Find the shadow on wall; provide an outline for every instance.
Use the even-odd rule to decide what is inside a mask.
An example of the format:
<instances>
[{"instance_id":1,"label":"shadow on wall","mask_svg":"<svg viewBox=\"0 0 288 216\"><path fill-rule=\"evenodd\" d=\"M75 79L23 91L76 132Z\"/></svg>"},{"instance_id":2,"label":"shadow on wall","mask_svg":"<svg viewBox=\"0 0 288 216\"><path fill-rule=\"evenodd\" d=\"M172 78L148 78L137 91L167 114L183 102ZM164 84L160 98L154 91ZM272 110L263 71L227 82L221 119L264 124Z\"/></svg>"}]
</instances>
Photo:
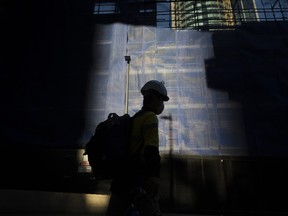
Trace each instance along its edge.
<instances>
[{"instance_id":1,"label":"shadow on wall","mask_svg":"<svg viewBox=\"0 0 288 216\"><path fill-rule=\"evenodd\" d=\"M163 158L163 162L161 176L162 180L162 190L161 207L165 212L169 212L201 214L236 215L257 214L264 213L268 215L280 215L287 214L288 209L286 204L282 197L288 192L287 179L285 175L287 168L287 158L255 157L205 156L182 156L181 155L173 157L173 167L174 171L173 180L173 191L169 190L171 185L170 174L171 164L168 158Z\"/></svg>"},{"instance_id":2,"label":"shadow on wall","mask_svg":"<svg viewBox=\"0 0 288 216\"><path fill-rule=\"evenodd\" d=\"M2 147L20 146L26 148L30 146L40 148L80 148L78 142L81 137L85 122L85 108L92 64L96 69L98 64L104 64L93 54L98 52L92 44L101 36L100 30L95 27L95 23L107 23L119 22L143 25L156 25L156 3L143 3L123 2L117 6L119 13L115 15L95 14L95 0L83 1L73 0L68 2L64 0L56 1L28 1L24 2L19 0L3 4L1 15L5 21L4 30L4 38L1 42L1 99L2 97L0 132ZM140 13L147 10L152 13ZM130 19L132 15L136 19ZM147 20L147 16L152 18Z\"/></svg>"},{"instance_id":3,"label":"shadow on wall","mask_svg":"<svg viewBox=\"0 0 288 216\"><path fill-rule=\"evenodd\" d=\"M64 0L20 1L8 1L1 4L1 17L4 21L0 55L0 94L2 102L0 108L0 135L1 139L0 143L3 154L0 161L4 174L0 181L0 188L33 189L59 191L67 190L78 191L84 188L71 188L66 180L76 173L78 168L77 159L80 146L79 141L82 137L85 124L85 110L91 67L103 63L93 54L98 52L92 44L102 33L95 27L95 23L107 23L107 15L94 16L95 3L93 0L83 1L74 0L68 1ZM130 12L126 11L122 8L118 17L109 16L109 22L120 22L143 25L147 19L139 14L139 8L156 8L155 3L148 5L139 5L131 2L128 6ZM127 19L127 13L136 13L138 19ZM78 182L89 180L89 175L80 179L76 179L76 185L83 185ZM151 25L155 24L155 10L148 22ZM84 191L92 190L89 183Z\"/></svg>"},{"instance_id":4,"label":"shadow on wall","mask_svg":"<svg viewBox=\"0 0 288 216\"><path fill-rule=\"evenodd\" d=\"M223 31L213 34L213 45L215 54L215 58L206 61L206 74L208 87L220 90L227 91L231 100L235 100L241 102L242 106L247 139L250 151L248 155L284 156L288 154L288 149L286 144L288 141L287 133L288 129L287 123L288 119L287 109L288 101L288 90L287 86L288 80L287 74L288 66L287 59L288 55L287 53L288 47L287 43L288 33L287 22L267 23L248 23L234 31Z\"/></svg>"},{"instance_id":5,"label":"shadow on wall","mask_svg":"<svg viewBox=\"0 0 288 216\"><path fill-rule=\"evenodd\" d=\"M64 1L15 1L4 4L3 12L5 20L4 40L1 41L1 57L2 61L1 68L1 98L4 106L1 106L1 148L18 147L25 148L33 147L41 148L54 147L58 148L69 147L67 148L77 147L77 141L84 125L83 109L85 104L86 87L92 62L92 44L93 40L92 15L92 3L88 1L79 1L73 0L68 2Z\"/></svg>"},{"instance_id":6,"label":"shadow on wall","mask_svg":"<svg viewBox=\"0 0 288 216\"><path fill-rule=\"evenodd\" d=\"M66 182L77 169L77 153L78 141L85 124L84 112L87 87L92 60L94 34L93 21L93 1L64 0L50 1L43 1L11 1L1 4L1 16L5 22L1 43L0 55L1 59L1 72L0 85L1 91L0 123L1 151L3 155L0 160L2 173L0 188L29 189L59 191L70 187Z\"/></svg>"}]
</instances>

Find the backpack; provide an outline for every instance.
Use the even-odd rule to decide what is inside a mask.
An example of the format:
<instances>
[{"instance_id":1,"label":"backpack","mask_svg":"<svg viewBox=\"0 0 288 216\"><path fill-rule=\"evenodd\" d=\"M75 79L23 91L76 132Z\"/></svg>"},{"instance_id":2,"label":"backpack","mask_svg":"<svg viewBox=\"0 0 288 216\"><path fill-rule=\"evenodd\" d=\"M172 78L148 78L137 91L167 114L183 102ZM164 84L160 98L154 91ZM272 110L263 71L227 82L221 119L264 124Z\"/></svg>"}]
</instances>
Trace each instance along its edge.
<instances>
[{"instance_id":1,"label":"backpack","mask_svg":"<svg viewBox=\"0 0 288 216\"><path fill-rule=\"evenodd\" d=\"M113 179L121 169L123 165L128 148L130 136L130 130L133 118L129 114L125 114L120 116L115 113L110 113L105 121L98 124L93 135L85 146L85 150L84 155L88 155L88 160L92 170L95 179Z\"/></svg>"}]
</instances>

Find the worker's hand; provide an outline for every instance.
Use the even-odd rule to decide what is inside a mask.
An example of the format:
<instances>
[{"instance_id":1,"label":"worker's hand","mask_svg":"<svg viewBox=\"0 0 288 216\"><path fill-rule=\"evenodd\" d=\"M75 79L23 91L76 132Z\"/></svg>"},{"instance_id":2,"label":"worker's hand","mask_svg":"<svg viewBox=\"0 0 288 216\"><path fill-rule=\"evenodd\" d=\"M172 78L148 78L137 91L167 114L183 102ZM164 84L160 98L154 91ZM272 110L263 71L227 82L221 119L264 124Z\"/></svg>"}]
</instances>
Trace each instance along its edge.
<instances>
[{"instance_id":1,"label":"worker's hand","mask_svg":"<svg viewBox=\"0 0 288 216\"><path fill-rule=\"evenodd\" d=\"M159 178L155 177L151 177L147 179L143 186L143 189L149 194L155 197L159 196L160 180Z\"/></svg>"}]
</instances>

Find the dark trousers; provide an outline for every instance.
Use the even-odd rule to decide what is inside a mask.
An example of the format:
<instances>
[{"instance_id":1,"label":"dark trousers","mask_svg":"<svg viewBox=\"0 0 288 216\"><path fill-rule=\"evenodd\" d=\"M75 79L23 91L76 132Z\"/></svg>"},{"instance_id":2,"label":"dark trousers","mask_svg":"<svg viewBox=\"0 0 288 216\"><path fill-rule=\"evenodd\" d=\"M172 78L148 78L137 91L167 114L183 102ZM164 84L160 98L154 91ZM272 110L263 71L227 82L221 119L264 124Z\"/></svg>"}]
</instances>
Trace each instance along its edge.
<instances>
[{"instance_id":1,"label":"dark trousers","mask_svg":"<svg viewBox=\"0 0 288 216\"><path fill-rule=\"evenodd\" d=\"M107 210L106 216L127 216L130 209L131 209L132 205L139 211L141 216L161 216L161 212L159 206L159 201L158 197L154 197L149 194L146 193L143 189L139 188L133 188L135 189L124 191L118 192L116 191L111 193L111 195L109 203Z\"/></svg>"}]
</instances>

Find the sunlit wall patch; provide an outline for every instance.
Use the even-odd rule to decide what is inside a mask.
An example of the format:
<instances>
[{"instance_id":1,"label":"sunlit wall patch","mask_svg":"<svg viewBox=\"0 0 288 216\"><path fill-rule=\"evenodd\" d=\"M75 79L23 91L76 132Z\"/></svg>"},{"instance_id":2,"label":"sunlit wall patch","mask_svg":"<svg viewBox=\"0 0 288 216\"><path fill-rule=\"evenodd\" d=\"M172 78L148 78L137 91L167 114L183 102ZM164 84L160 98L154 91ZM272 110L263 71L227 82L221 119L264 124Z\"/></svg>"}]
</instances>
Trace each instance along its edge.
<instances>
[{"instance_id":1,"label":"sunlit wall patch","mask_svg":"<svg viewBox=\"0 0 288 216\"><path fill-rule=\"evenodd\" d=\"M246 146L243 130L243 124L235 118L227 119L226 117L229 113L241 116L240 104L231 101L227 93L208 88L206 77L205 60L213 58L214 56L211 32L201 32L194 30L175 31L171 29L148 26L138 26L119 24L97 26L97 30L102 33L101 40L95 41L95 51L98 46L103 47L103 44L109 44L105 50L99 54L101 59L106 59L106 67L94 67L95 72L90 84L94 92L88 98L87 104L90 104L90 109L87 109L87 123L86 138L90 137L98 123L106 118L110 112L115 112L121 115L127 112L131 115L135 114L142 107L142 96L140 92L141 88L149 79L164 80L170 99L165 105L164 113L159 118L160 150L162 154L169 153L173 149L173 154L214 155L236 153L235 149L242 149L242 146ZM124 56L128 56L132 59L129 63L128 110L125 109L127 76L127 62ZM161 118L166 116L171 116L171 118ZM235 138L237 142L230 142ZM223 112L228 114L223 116ZM245 154L244 149L241 153ZM225 145L221 144L225 141Z\"/></svg>"}]
</instances>

